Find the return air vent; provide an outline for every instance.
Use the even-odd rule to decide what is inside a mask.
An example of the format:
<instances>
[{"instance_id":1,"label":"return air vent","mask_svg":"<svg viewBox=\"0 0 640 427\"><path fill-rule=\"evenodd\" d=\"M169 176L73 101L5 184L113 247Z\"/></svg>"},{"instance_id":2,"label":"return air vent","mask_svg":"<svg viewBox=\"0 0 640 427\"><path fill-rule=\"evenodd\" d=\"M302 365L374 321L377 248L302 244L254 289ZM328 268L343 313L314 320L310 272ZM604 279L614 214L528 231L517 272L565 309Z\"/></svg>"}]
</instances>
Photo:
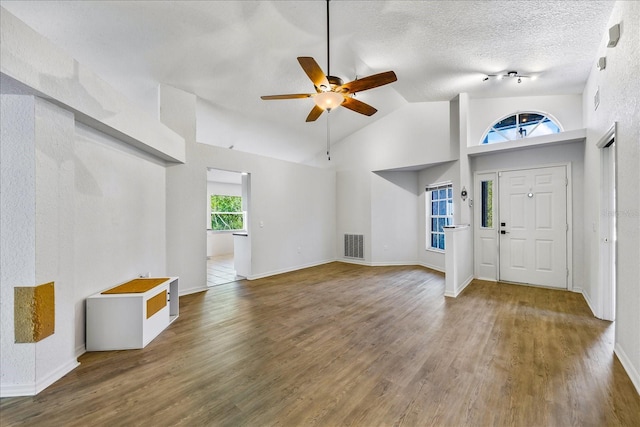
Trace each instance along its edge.
<instances>
[{"instance_id":1,"label":"return air vent","mask_svg":"<svg viewBox=\"0 0 640 427\"><path fill-rule=\"evenodd\" d=\"M364 259L364 243L363 245L364 236L360 234L344 234L344 256L351 258Z\"/></svg>"}]
</instances>

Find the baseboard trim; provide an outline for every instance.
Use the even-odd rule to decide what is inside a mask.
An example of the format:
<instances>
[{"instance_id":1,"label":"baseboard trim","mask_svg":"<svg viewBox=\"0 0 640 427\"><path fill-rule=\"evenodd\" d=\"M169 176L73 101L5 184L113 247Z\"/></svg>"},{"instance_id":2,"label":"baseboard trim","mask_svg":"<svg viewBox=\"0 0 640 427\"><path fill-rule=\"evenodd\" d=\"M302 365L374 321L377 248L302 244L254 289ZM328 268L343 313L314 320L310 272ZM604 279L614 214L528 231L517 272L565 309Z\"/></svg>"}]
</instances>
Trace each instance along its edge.
<instances>
[{"instance_id":1,"label":"baseboard trim","mask_svg":"<svg viewBox=\"0 0 640 427\"><path fill-rule=\"evenodd\" d=\"M461 294L465 289L474 279L473 275L468 278L463 283L455 292L449 292L445 290L445 291L444 295L447 297L451 297L455 298Z\"/></svg>"},{"instance_id":2,"label":"baseboard trim","mask_svg":"<svg viewBox=\"0 0 640 427\"><path fill-rule=\"evenodd\" d=\"M197 293L203 292L208 290L208 287L204 286L206 287L194 288L193 288L182 290L179 291L179 296L183 296L192 294Z\"/></svg>"},{"instance_id":3,"label":"baseboard trim","mask_svg":"<svg viewBox=\"0 0 640 427\"><path fill-rule=\"evenodd\" d=\"M85 353L86 353L86 343L84 343L76 347L75 351L75 355L76 359L78 358Z\"/></svg>"},{"instance_id":4,"label":"baseboard trim","mask_svg":"<svg viewBox=\"0 0 640 427\"><path fill-rule=\"evenodd\" d=\"M578 291L579 289L579 293L581 293L589 308L594 317L598 317L595 310L592 302L589 295L583 289L579 288L574 288L574 291Z\"/></svg>"},{"instance_id":5,"label":"baseboard trim","mask_svg":"<svg viewBox=\"0 0 640 427\"><path fill-rule=\"evenodd\" d=\"M363 260L350 259L346 258L339 258L341 259L337 259L336 261L344 263L351 264L366 266L372 266L372 264Z\"/></svg>"},{"instance_id":6,"label":"baseboard trim","mask_svg":"<svg viewBox=\"0 0 640 427\"><path fill-rule=\"evenodd\" d=\"M625 352L619 344L620 343L616 343L614 347L614 352L620 361L627 374L631 380L638 394L640 395L640 375Z\"/></svg>"},{"instance_id":7,"label":"baseboard trim","mask_svg":"<svg viewBox=\"0 0 640 427\"><path fill-rule=\"evenodd\" d=\"M442 273L445 273L445 271L443 268L431 265L426 263L421 262L417 265Z\"/></svg>"},{"instance_id":8,"label":"baseboard trim","mask_svg":"<svg viewBox=\"0 0 640 427\"><path fill-rule=\"evenodd\" d=\"M54 383L80 365L76 360L72 360L57 369L43 379L37 382L26 384L0 384L0 398L8 397L29 396L36 395Z\"/></svg>"},{"instance_id":9,"label":"baseboard trim","mask_svg":"<svg viewBox=\"0 0 640 427\"><path fill-rule=\"evenodd\" d=\"M330 263L336 261L336 259L328 259L330 260L325 260L313 263L292 267L259 274L255 275L251 275L246 278L249 280L254 280L268 277L272 276L286 273L300 270L313 267Z\"/></svg>"},{"instance_id":10,"label":"baseboard trim","mask_svg":"<svg viewBox=\"0 0 640 427\"><path fill-rule=\"evenodd\" d=\"M375 262L371 263L371 266L415 266L419 264L414 260L415 261L406 261L382 262Z\"/></svg>"}]
</instances>

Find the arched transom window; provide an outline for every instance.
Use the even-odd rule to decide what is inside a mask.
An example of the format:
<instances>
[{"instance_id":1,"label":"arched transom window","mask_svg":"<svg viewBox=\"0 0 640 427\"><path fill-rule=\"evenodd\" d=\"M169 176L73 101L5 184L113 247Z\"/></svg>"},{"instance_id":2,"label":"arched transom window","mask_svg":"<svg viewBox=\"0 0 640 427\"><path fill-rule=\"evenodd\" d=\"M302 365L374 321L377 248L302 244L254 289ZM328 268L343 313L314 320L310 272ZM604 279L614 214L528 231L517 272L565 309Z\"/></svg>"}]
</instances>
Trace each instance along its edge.
<instances>
[{"instance_id":1,"label":"arched transom window","mask_svg":"<svg viewBox=\"0 0 640 427\"><path fill-rule=\"evenodd\" d=\"M548 115L541 112L518 112L501 119L493 124L485 134L482 139L482 144L489 144L510 141L534 136L538 136L556 133L559 133L562 129L559 123Z\"/></svg>"}]
</instances>

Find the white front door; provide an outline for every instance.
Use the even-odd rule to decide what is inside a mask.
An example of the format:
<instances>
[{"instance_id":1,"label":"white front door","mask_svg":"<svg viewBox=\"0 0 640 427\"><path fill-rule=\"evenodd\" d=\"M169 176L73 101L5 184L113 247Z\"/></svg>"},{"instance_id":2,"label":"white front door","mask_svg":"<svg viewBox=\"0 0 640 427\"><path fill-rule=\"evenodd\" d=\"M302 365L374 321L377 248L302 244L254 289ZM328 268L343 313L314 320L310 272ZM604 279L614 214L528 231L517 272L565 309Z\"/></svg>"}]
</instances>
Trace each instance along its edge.
<instances>
[{"instance_id":1,"label":"white front door","mask_svg":"<svg viewBox=\"0 0 640 427\"><path fill-rule=\"evenodd\" d=\"M565 165L545 168L499 172L499 205L500 269L499 280L567 289L567 182Z\"/></svg>"}]
</instances>

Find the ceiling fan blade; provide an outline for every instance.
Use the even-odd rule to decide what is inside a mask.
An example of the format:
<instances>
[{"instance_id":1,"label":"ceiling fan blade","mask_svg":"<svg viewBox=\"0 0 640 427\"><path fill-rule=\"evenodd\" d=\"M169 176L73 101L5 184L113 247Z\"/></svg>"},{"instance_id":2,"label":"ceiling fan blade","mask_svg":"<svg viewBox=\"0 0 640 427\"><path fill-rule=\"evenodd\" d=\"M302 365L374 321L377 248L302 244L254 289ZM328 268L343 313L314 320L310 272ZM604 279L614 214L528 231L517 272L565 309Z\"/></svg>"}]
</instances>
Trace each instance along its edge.
<instances>
[{"instance_id":1,"label":"ceiling fan blade","mask_svg":"<svg viewBox=\"0 0 640 427\"><path fill-rule=\"evenodd\" d=\"M275 100L288 99L292 99L307 98L313 96L310 94L284 94L282 95L275 95L261 96L261 99L266 100Z\"/></svg>"},{"instance_id":2,"label":"ceiling fan blade","mask_svg":"<svg viewBox=\"0 0 640 427\"><path fill-rule=\"evenodd\" d=\"M393 71L389 71L377 74L358 79L342 85L342 90L346 89L348 93L353 93L362 91L385 85L393 82L397 81L397 77Z\"/></svg>"},{"instance_id":3,"label":"ceiling fan blade","mask_svg":"<svg viewBox=\"0 0 640 427\"><path fill-rule=\"evenodd\" d=\"M326 76L319 65L317 63L312 57L297 57L298 61L305 72L310 79L317 88L323 86L328 89L330 86L329 82Z\"/></svg>"},{"instance_id":4,"label":"ceiling fan blade","mask_svg":"<svg viewBox=\"0 0 640 427\"><path fill-rule=\"evenodd\" d=\"M367 104L349 96L345 96L345 101L340 105L351 110L365 115L370 116L376 113L377 109Z\"/></svg>"},{"instance_id":5,"label":"ceiling fan blade","mask_svg":"<svg viewBox=\"0 0 640 427\"><path fill-rule=\"evenodd\" d=\"M323 112L324 110L316 105L315 104L313 108L307 117L305 122L311 122L317 120Z\"/></svg>"}]
</instances>

